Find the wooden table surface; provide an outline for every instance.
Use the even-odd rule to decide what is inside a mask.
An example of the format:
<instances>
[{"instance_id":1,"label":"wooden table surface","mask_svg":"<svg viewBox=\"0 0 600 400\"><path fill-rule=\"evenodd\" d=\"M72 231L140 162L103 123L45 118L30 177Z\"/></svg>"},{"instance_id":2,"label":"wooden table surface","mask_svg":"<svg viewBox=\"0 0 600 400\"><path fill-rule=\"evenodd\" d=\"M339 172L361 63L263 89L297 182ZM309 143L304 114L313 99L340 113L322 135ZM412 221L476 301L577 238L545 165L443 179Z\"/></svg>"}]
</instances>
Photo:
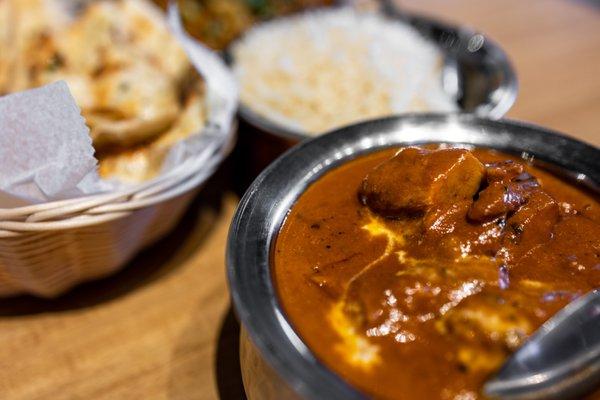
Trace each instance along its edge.
<instances>
[{"instance_id":1,"label":"wooden table surface","mask_svg":"<svg viewBox=\"0 0 600 400\"><path fill-rule=\"evenodd\" d=\"M225 280L224 251L228 226L238 198L230 183L232 174L237 173L235 159L230 159L199 196L174 232L162 241L136 258L125 270L110 278L82 286L60 299L48 301L24 297L0 301L0 399L239 399L244 397L239 373L237 339L239 329L230 308ZM504 46L515 64L520 80L520 94L510 116L538 123L569 133L600 146L600 11L588 3L572 0L496 1L436 0L401 0L406 9L432 14L450 21L466 23L489 35Z\"/></svg>"}]
</instances>

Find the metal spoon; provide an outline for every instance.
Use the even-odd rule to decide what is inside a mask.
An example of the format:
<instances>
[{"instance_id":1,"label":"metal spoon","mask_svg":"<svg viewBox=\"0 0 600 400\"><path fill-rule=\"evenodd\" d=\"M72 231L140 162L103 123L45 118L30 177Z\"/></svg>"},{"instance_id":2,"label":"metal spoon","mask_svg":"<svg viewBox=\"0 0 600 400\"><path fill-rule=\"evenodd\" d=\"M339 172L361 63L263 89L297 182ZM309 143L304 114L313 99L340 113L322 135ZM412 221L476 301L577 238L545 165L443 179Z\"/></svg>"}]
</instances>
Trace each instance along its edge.
<instances>
[{"instance_id":1,"label":"metal spoon","mask_svg":"<svg viewBox=\"0 0 600 400\"><path fill-rule=\"evenodd\" d=\"M544 324L519 350L508 359L497 375L485 384L484 391L487 396L496 399L525 399L530 400L545 399L568 399L579 398L600 385L600 289L596 289L571 303Z\"/></svg>"}]
</instances>

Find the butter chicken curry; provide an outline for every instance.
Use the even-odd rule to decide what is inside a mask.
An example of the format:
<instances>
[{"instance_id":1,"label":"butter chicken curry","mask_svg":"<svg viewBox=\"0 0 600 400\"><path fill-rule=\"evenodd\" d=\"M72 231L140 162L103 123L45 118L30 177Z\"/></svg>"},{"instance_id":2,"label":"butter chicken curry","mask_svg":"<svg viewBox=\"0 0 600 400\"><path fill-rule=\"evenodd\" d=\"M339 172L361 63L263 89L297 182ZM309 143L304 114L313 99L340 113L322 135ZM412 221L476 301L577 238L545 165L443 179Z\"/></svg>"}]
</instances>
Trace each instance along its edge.
<instances>
[{"instance_id":1,"label":"butter chicken curry","mask_svg":"<svg viewBox=\"0 0 600 400\"><path fill-rule=\"evenodd\" d=\"M294 328L321 361L365 394L380 399L482 399L481 385L525 339L550 317L576 297L600 286L600 207L594 195L524 161L491 150L475 149L409 147L382 151L355 159L328 173L308 188L291 210L276 240L273 274L279 298Z\"/></svg>"}]
</instances>

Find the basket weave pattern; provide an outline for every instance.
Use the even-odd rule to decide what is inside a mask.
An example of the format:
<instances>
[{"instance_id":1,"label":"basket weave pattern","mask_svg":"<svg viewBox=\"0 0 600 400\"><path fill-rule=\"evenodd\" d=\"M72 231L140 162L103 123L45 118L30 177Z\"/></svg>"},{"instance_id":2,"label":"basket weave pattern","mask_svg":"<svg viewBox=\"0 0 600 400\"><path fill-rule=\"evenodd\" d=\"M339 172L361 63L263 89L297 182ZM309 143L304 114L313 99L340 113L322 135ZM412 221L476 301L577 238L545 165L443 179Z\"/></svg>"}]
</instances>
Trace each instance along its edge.
<instances>
[{"instance_id":1,"label":"basket weave pattern","mask_svg":"<svg viewBox=\"0 0 600 400\"><path fill-rule=\"evenodd\" d=\"M161 238L174 227L203 183L214 171L234 144L234 127L224 143L202 157L192 158L163 176L149 183L115 193L103 194L12 209L0 209L0 298L28 293L43 297L53 297L58 296L79 283L106 276L123 267L137 252Z\"/></svg>"}]
</instances>

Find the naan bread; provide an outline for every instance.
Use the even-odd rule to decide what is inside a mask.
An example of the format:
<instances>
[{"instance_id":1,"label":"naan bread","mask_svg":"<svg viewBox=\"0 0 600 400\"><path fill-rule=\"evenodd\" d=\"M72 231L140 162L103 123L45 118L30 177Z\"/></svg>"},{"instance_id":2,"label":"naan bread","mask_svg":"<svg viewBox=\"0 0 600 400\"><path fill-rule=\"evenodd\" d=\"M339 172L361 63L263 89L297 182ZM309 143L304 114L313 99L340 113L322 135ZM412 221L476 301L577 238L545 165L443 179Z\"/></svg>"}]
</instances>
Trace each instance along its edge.
<instances>
[{"instance_id":1,"label":"naan bread","mask_svg":"<svg viewBox=\"0 0 600 400\"><path fill-rule=\"evenodd\" d=\"M35 52L46 47L48 42L52 42L51 36L62 26L67 23L67 17L59 1L49 0L0 0L0 19L6 19L6 23L1 23L0 31L4 31L0 35L6 38L6 51L0 52L1 63L7 69L6 80L6 93L28 89L39 85L32 84L32 75L36 74L35 68L38 68L42 55ZM47 55L47 50L42 52Z\"/></svg>"},{"instance_id":2,"label":"naan bread","mask_svg":"<svg viewBox=\"0 0 600 400\"><path fill-rule=\"evenodd\" d=\"M201 131L204 126L206 115L202 90L193 90L188 96L183 111L171 128L149 143L137 148L111 152L105 155L99 153L99 173L104 178L115 178L125 182L135 183L144 181L152 178L159 174L168 151L176 143L189 137L193 134Z\"/></svg>"},{"instance_id":3,"label":"naan bread","mask_svg":"<svg viewBox=\"0 0 600 400\"><path fill-rule=\"evenodd\" d=\"M92 139L97 150L113 146L132 146L152 140L174 124L181 110L181 90L192 69L183 50L171 35L159 10L146 0L95 1L88 5L73 20L58 0L0 0L0 20L11 18L12 32L0 25L0 47L4 36L9 43L12 35L17 38L11 54L3 52L0 72L7 71L3 76L10 80L6 92L12 92L40 86L59 80L66 80L90 127ZM4 81L0 79L0 91Z\"/></svg>"},{"instance_id":4,"label":"naan bread","mask_svg":"<svg viewBox=\"0 0 600 400\"><path fill-rule=\"evenodd\" d=\"M103 177L114 178L129 182L141 182L157 175L170 148L177 142L202 131L205 121L204 90L200 79L191 66L183 50L170 33L160 10L146 0L100 0L96 1L30 0L0 0L0 94L13 92L41 86L59 80L65 80L87 121L100 164L100 172Z\"/></svg>"},{"instance_id":5,"label":"naan bread","mask_svg":"<svg viewBox=\"0 0 600 400\"><path fill-rule=\"evenodd\" d=\"M14 58L12 55L13 48L10 44L12 40L13 34L12 24L10 24L12 11L9 7L9 0L0 0L0 56L0 82L0 96L9 92L8 83L10 82L11 78L12 63Z\"/></svg>"},{"instance_id":6,"label":"naan bread","mask_svg":"<svg viewBox=\"0 0 600 400\"><path fill-rule=\"evenodd\" d=\"M160 71L142 63L132 65L122 69L103 73L94 81L92 87L95 102L94 108L82 111L88 122L92 133L92 137L97 148L112 144L118 144L122 146L134 145L147 140L168 129L175 120L180 111L178 87L174 87L172 81Z\"/></svg>"}]
</instances>

